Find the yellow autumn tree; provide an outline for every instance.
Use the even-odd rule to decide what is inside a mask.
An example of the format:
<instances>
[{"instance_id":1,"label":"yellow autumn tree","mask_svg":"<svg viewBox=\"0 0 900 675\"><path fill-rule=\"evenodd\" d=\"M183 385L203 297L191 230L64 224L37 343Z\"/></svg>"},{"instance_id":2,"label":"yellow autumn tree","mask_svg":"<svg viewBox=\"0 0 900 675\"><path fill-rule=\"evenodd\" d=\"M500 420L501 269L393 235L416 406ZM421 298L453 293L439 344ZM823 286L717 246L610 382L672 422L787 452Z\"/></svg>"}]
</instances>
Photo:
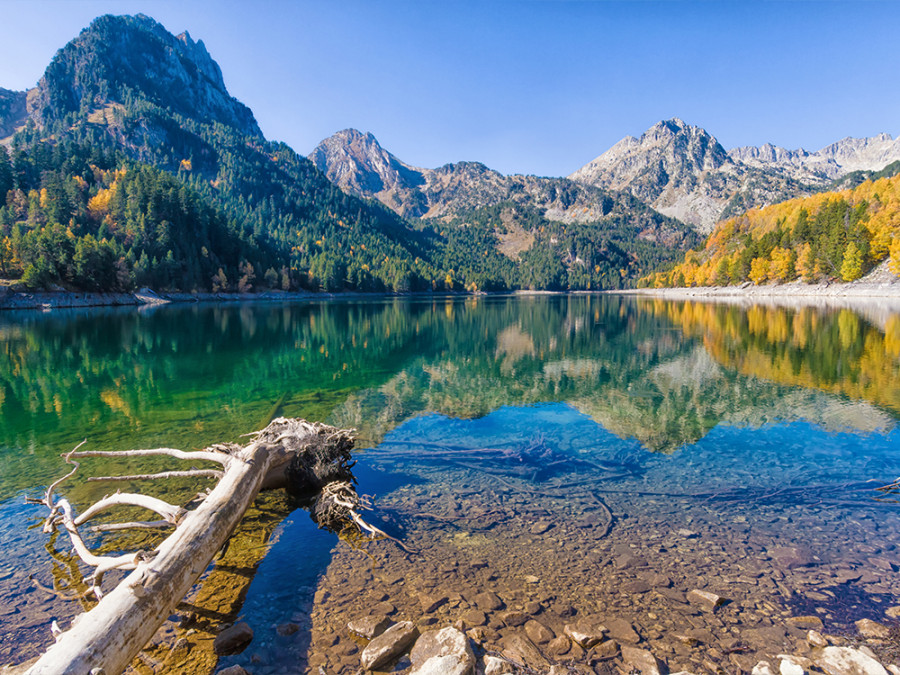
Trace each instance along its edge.
<instances>
[{"instance_id":1,"label":"yellow autumn tree","mask_svg":"<svg viewBox=\"0 0 900 675\"><path fill-rule=\"evenodd\" d=\"M759 285L768 279L769 273L770 262L767 258L761 257L757 257L752 260L751 265L751 269L749 275L750 280L756 285Z\"/></svg>"},{"instance_id":2,"label":"yellow autumn tree","mask_svg":"<svg viewBox=\"0 0 900 675\"><path fill-rule=\"evenodd\" d=\"M845 249L841 269L841 276L843 280L848 282L856 280L862 276L863 255L855 242L851 240Z\"/></svg>"},{"instance_id":3,"label":"yellow autumn tree","mask_svg":"<svg viewBox=\"0 0 900 675\"><path fill-rule=\"evenodd\" d=\"M891 272L900 278L900 237L897 237L891 242L889 248L890 260L888 265Z\"/></svg>"},{"instance_id":4,"label":"yellow autumn tree","mask_svg":"<svg viewBox=\"0 0 900 675\"><path fill-rule=\"evenodd\" d=\"M88 201L87 207L91 217L97 220L101 220L109 211L109 204L111 200L113 192L113 188L99 190L97 194Z\"/></svg>"},{"instance_id":5,"label":"yellow autumn tree","mask_svg":"<svg viewBox=\"0 0 900 675\"><path fill-rule=\"evenodd\" d=\"M791 280L794 276L794 254L790 249L782 247L775 247L771 253L768 274L768 278L773 281L784 282Z\"/></svg>"},{"instance_id":6,"label":"yellow autumn tree","mask_svg":"<svg viewBox=\"0 0 900 675\"><path fill-rule=\"evenodd\" d=\"M795 266L797 274L806 282L810 282L815 281L816 261L811 244L807 242L802 244L798 249L796 262Z\"/></svg>"}]
</instances>

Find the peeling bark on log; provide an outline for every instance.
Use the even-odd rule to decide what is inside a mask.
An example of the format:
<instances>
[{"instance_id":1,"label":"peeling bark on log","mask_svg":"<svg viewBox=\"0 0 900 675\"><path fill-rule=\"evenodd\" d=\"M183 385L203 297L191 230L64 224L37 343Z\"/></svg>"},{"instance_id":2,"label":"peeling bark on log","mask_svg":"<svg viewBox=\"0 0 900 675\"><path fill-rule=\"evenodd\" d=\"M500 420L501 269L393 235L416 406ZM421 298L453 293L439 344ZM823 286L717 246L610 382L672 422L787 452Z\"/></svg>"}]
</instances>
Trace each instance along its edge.
<instances>
[{"instance_id":1,"label":"peeling bark on log","mask_svg":"<svg viewBox=\"0 0 900 675\"><path fill-rule=\"evenodd\" d=\"M301 489L318 491L333 479L346 480L352 438L349 432L296 420L278 418L246 446L214 446L204 453L181 453L177 451L163 451L157 454L184 454L186 459L211 459L223 464L224 476L197 508L181 516L173 533L158 546L151 559L137 562L135 569L90 611L78 617L69 629L57 636L57 642L27 671L29 675L85 675L94 671L112 675L122 672L195 583L227 540L260 490L267 487L286 487L300 475L304 478ZM59 481L48 489L47 501L51 501L52 489ZM89 454L69 453L78 457Z\"/></svg>"}]
</instances>

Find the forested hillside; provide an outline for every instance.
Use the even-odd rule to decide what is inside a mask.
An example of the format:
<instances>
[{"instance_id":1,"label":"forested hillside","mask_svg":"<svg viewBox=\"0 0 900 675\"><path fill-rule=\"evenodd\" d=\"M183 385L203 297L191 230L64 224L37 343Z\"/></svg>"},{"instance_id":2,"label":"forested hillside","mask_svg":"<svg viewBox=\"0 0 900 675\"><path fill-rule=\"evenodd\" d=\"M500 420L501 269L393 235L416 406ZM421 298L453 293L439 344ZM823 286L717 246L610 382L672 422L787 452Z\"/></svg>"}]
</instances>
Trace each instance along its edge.
<instances>
[{"instance_id":1,"label":"forested hillside","mask_svg":"<svg viewBox=\"0 0 900 675\"><path fill-rule=\"evenodd\" d=\"M17 150L11 163L5 148L0 147L0 189L6 196L6 204L0 208L0 275L22 274L22 282L29 287L67 286L93 291L126 290L142 286L164 289L224 290L233 286L245 290L257 283L255 270L265 269L262 281L267 287L291 285L287 262L207 204L203 198L172 175L153 167L133 163L100 147L63 142L53 145L39 142L28 151Z\"/></svg>"},{"instance_id":2,"label":"forested hillside","mask_svg":"<svg viewBox=\"0 0 900 675\"><path fill-rule=\"evenodd\" d=\"M900 276L900 175L864 182L854 188L838 192L827 192L755 210L720 223L707 241L704 250L689 252L682 263L667 272L651 275L641 280L641 284L654 287L728 285L749 281L757 284L792 281L798 279L808 282L835 280L854 281L889 257L890 269Z\"/></svg>"},{"instance_id":3,"label":"forested hillside","mask_svg":"<svg viewBox=\"0 0 900 675\"><path fill-rule=\"evenodd\" d=\"M677 260L684 248L699 243L699 237L684 228L666 231L667 219L657 213L658 223L643 222L648 231L644 236L635 236L635 220L645 221L643 209L634 218L623 212L608 214L603 220L587 223L564 223L547 219L536 207L506 202L464 213L446 221L438 233L445 241L441 263L448 270L464 269L469 279L480 289L490 290L513 287L554 290L598 290L632 287L643 271ZM481 253L473 258L473 250Z\"/></svg>"}]
</instances>

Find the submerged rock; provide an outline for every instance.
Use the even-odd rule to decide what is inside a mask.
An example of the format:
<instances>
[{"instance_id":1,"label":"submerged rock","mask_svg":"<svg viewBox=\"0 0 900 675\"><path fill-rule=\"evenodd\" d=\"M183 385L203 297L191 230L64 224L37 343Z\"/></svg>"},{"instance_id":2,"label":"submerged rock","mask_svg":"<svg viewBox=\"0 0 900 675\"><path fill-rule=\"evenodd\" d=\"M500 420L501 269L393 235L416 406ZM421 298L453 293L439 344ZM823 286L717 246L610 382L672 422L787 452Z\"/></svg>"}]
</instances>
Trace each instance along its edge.
<instances>
[{"instance_id":1,"label":"submerged rock","mask_svg":"<svg viewBox=\"0 0 900 675\"><path fill-rule=\"evenodd\" d=\"M250 675L249 672L239 665L234 665L217 672L216 675Z\"/></svg>"},{"instance_id":2,"label":"submerged rock","mask_svg":"<svg viewBox=\"0 0 900 675\"><path fill-rule=\"evenodd\" d=\"M812 647L824 648L824 647L828 646L828 641L822 634L815 630L810 630L807 635L807 640L808 644Z\"/></svg>"},{"instance_id":3,"label":"submerged rock","mask_svg":"<svg viewBox=\"0 0 900 675\"><path fill-rule=\"evenodd\" d=\"M279 636L286 637L292 635L298 631L300 627L297 623L289 622L277 626L276 631Z\"/></svg>"},{"instance_id":4,"label":"submerged rock","mask_svg":"<svg viewBox=\"0 0 900 675\"><path fill-rule=\"evenodd\" d=\"M475 664L475 658L466 636L460 631L451 627L435 631L429 631L422 634L416 642L410 654L410 659L413 665L410 675L468 675L473 672Z\"/></svg>"},{"instance_id":5,"label":"submerged rock","mask_svg":"<svg viewBox=\"0 0 900 675\"><path fill-rule=\"evenodd\" d=\"M887 638L890 634L890 629L883 624L867 619L862 619L854 623L860 635L866 638Z\"/></svg>"},{"instance_id":6,"label":"submerged rock","mask_svg":"<svg viewBox=\"0 0 900 675\"><path fill-rule=\"evenodd\" d=\"M540 651L528 638L520 634L516 633L505 637L501 640L501 652L503 656L524 665L529 668L535 669L546 668L549 664Z\"/></svg>"},{"instance_id":7,"label":"submerged rock","mask_svg":"<svg viewBox=\"0 0 900 675\"><path fill-rule=\"evenodd\" d=\"M421 595L420 600L423 613L427 614L432 612L448 602L449 598L445 595L431 595L433 596Z\"/></svg>"},{"instance_id":8,"label":"submerged rock","mask_svg":"<svg viewBox=\"0 0 900 675\"><path fill-rule=\"evenodd\" d=\"M597 658L604 659L615 657L619 650L619 644L614 640L610 639L596 645L592 652Z\"/></svg>"},{"instance_id":9,"label":"submerged rock","mask_svg":"<svg viewBox=\"0 0 900 675\"><path fill-rule=\"evenodd\" d=\"M528 615L520 611L509 611L500 615L500 619L508 626L513 627L523 626L529 619Z\"/></svg>"},{"instance_id":10,"label":"submerged rock","mask_svg":"<svg viewBox=\"0 0 900 675\"><path fill-rule=\"evenodd\" d=\"M635 644L641 642L641 637L635 630L631 623L621 618L614 618L603 622L609 635L620 643L625 642Z\"/></svg>"},{"instance_id":11,"label":"submerged rock","mask_svg":"<svg viewBox=\"0 0 900 675\"><path fill-rule=\"evenodd\" d=\"M388 664L408 649L418 635L418 631L411 621L404 621L393 625L370 642L362 652L361 661L363 668L370 670L378 669Z\"/></svg>"},{"instance_id":12,"label":"submerged rock","mask_svg":"<svg viewBox=\"0 0 900 675\"><path fill-rule=\"evenodd\" d=\"M563 635L564 636L559 636L551 640L546 646L547 653L554 656L560 656L569 652L571 645L569 638Z\"/></svg>"},{"instance_id":13,"label":"submerged rock","mask_svg":"<svg viewBox=\"0 0 900 675\"><path fill-rule=\"evenodd\" d=\"M528 637L536 644L541 644L549 642L556 636L547 626L536 620L532 619L525 623L524 629Z\"/></svg>"},{"instance_id":14,"label":"submerged rock","mask_svg":"<svg viewBox=\"0 0 900 675\"><path fill-rule=\"evenodd\" d=\"M588 649L601 641L606 631L606 627L597 623L583 620L576 623L564 625L564 633L575 643L581 647Z\"/></svg>"},{"instance_id":15,"label":"submerged rock","mask_svg":"<svg viewBox=\"0 0 900 675\"><path fill-rule=\"evenodd\" d=\"M716 594L706 591L695 589L690 591L686 595L687 601L691 604L706 612L714 612L719 607L727 602L726 599Z\"/></svg>"},{"instance_id":16,"label":"submerged rock","mask_svg":"<svg viewBox=\"0 0 900 675\"><path fill-rule=\"evenodd\" d=\"M786 623L798 628L805 629L822 630L824 626L823 622L818 616L801 616L797 617L791 617L786 619Z\"/></svg>"},{"instance_id":17,"label":"submerged rock","mask_svg":"<svg viewBox=\"0 0 900 675\"><path fill-rule=\"evenodd\" d=\"M656 658L649 651L633 647L625 646L621 647L622 658L626 665L631 667L631 669L639 671L643 675L661 675L660 665Z\"/></svg>"},{"instance_id":18,"label":"submerged rock","mask_svg":"<svg viewBox=\"0 0 900 675\"><path fill-rule=\"evenodd\" d=\"M213 646L214 652L218 655L227 655L241 652L252 641L254 634L252 628L245 622L239 622L228 628L217 635L214 641Z\"/></svg>"},{"instance_id":19,"label":"submerged rock","mask_svg":"<svg viewBox=\"0 0 900 675\"><path fill-rule=\"evenodd\" d=\"M546 521L539 521L530 527L530 533L537 535L543 534L553 527L553 523Z\"/></svg>"},{"instance_id":20,"label":"submerged rock","mask_svg":"<svg viewBox=\"0 0 900 675\"><path fill-rule=\"evenodd\" d=\"M491 591L485 591L475 595L473 599L474 605L479 609L483 611L495 611L500 609L505 605L496 594Z\"/></svg>"},{"instance_id":21,"label":"submerged rock","mask_svg":"<svg viewBox=\"0 0 900 675\"><path fill-rule=\"evenodd\" d=\"M371 640L383 633L386 628L390 625L390 620L383 616L369 615L352 620L347 624L347 628L352 632L366 639Z\"/></svg>"}]
</instances>

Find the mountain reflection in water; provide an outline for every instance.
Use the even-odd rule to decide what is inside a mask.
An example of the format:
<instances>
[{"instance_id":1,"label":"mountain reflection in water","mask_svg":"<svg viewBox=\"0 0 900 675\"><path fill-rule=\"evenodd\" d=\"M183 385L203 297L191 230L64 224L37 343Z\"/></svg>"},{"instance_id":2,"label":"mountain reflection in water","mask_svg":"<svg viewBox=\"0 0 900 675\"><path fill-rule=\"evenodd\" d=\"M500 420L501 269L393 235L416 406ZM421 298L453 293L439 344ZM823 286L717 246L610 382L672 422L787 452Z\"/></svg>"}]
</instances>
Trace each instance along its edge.
<instances>
[{"instance_id":1,"label":"mountain reflection in water","mask_svg":"<svg viewBox=\"0 0 900 675\"><path fill-rule=\"evenodd\" d=\"M833 631L862 616L884 620L883 612L900 594L890 571L900 566L896 504L874 502L874 488L900 476L900 317L891 315L874 322L852 311L729 306L603 296L538 296L333 301L275 305L204 305L0 315L0 497L0 541L7 553L0 571L0 611L6 658L31 655L51 638L43 624L77 611L33 588L28 574L47 586L55 583L41 533L24 529L36 518L17 493L37 491L60 473L59 454L87 437L92 448L199 447L259 428L273 415L301 416L359 430L360 491L377 495L374 519L424 552L413 561L386 542L367 544L364 554L294 516L277 528L268 554L255 556L231 600L218 599L221 620L241 612L258 633L249 651L224 662L245 664L253 673L281 672L287 662L330 672L356 672L360 655L343 627L353 614L377 608L417 621L426 614L418 597L447 596L432 614L442 626L478 609L474 595L490 587L510 610L531 612L557 635L571 615L624 620L675 669L690 669L703 648L672 642L676 630L713 631L699 643L726 653L725 634L747 647L746 659L757 657L764 638L773 644L794 639L780 612L817 613ZM692 588L708 588L733 600L714 617L690 612L682 594ZM481 629L486 645L494 645L513 629L489 612ZM82 509L101 489L74 481L67 493ZM853 604L815 600L852 593ZM295 622L300 630L284 636L273 627Z\"/></svg>"}]
</instances>

